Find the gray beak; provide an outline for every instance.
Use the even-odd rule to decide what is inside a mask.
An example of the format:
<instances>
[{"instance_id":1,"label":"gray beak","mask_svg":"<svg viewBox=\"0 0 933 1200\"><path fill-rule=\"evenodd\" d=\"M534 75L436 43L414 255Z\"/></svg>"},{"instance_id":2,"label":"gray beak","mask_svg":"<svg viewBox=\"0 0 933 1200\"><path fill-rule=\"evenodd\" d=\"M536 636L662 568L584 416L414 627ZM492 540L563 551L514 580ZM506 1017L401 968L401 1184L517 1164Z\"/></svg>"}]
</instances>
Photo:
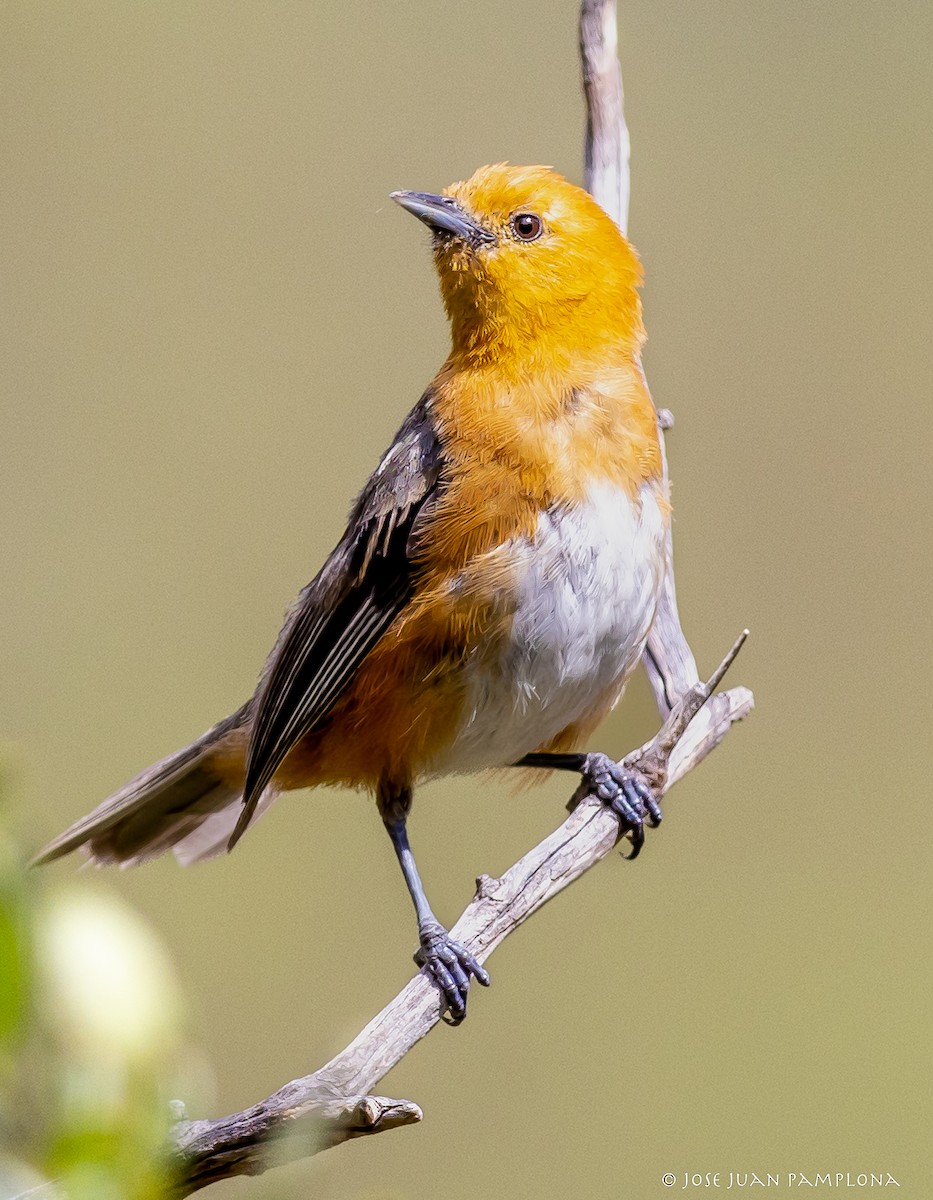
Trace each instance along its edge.
<instances>
[{"instance_id":1,"label":"gray beak","mask_svg":"<svg viewBox=\"0 0 933 1200\"><path fill-rule=\"evenodd\" d=\"M431 228L433 232L458 237L471 244L487 243L494 240L494 236L480 225L452 198L434 194L409 191L391 192L391 198Z\"/></svg>"}]
</instances>

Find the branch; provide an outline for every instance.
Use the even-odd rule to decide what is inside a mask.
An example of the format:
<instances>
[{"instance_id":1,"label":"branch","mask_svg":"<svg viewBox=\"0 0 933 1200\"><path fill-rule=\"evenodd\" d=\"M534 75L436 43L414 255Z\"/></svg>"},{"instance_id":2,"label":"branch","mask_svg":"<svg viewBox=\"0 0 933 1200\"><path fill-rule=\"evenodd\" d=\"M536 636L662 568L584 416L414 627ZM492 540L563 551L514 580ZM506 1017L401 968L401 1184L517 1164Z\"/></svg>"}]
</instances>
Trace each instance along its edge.
<instances>
[{"instance_id":1,"label":"branch","mask_svg":"<svg viewBox=\"0 0 933 1200\"><path fill-rule=\"evenodd\" d=\"M581 0L580 47L587 112L587 140L585 152L585 185L608 214L627 232L630 194L630 140L624 113L624 96L618 52L616 0ZM667 568L655 621L642 659L662 717L670 712L676 700L699 680L696 662L682 630L678 613L673 568L672 532L669 525L666 550ZM669 480L664 431L673 427L673 416L665 409L658 412L664 479Z\"/></svg>"},{"instance_id":2,"label":"branch","mask_svg":"<svg viewBox=\"0 0 933 1200\"><path fill-rule=\"evenodd\" d=\"M584 181L587 189L626 234L628 225L630 190L630 138L624 115L624 98L622 76L617 46L617 25L615 0L582 0L580 16L580 48L582 75L587 114Z\"/></svg>"},{"instance_id":3,"label":"branch","mask_svg":"<svg viewBox=\"0 0 933 1200\"><path fill-rule=\"evenodd\" d=\"M240 1174L257 1174L277 1163L310 1155L346 1140L421 1121L422 1113L416 1103L369 1094L378 1083L441 1019L440 998L434 985L420 972L363 1030L351 1044L317 1072L291 1082L250 1109L214 1121L179 1121L173 1129L172 1160L179 1198L218 1180ZM643 658L664 723L657 736L623 760L653 780L659 797L698 764L753 707L753 694L743 687L716 694L715 690L745 640L744 632L709 681L700 684L695 661L680 626L674 586L672 545L668 537L665 588ZM571 814L561 826L497 880L482 875L475 896L450 933L481 961L541 906L609 854L619 839L619 820L582 785L570 800ZM625 231L629 200L629 138L624 118L622 79L617 54L615 0L581 0L580 43L587 111L586 186ZM669 413L662 409L658 415L665 479L667 470L663 431L673 424Z\"/></svg>"},{"instance_id":4,"label":"branch","mask_svg":"<svg viewBox=\"0 0 933 1200\"><path fill-rule=\"evenodd\" d=\"M265 1100L238 1114L212 1121L179 1122L174 1129L174 1156L179 1196L185 1196L214 1181L238 1174L257 1174L278 1163L304 1157L348 1139L419 1121L423 1115L415 1103L369 1095L378 1082L442 1019L442 1003L435 985L419 972L364 1029L351 1044L317 1072L291 1082ZM475 896L450 933L483 963L502 941L548 901L610 853L619 840L619 821L608 807L581 785L573 799L573 811L560 827L497 879L480 876ZM673 710L656 736L624 760L658 782L660 796L694 767L721 741L733 723L752 710L752 694L743 688L712 694L745 640L744 632L708 682L691 687ZM701 709L707 720L693 720Z\"/></svg>"}]
</instances>

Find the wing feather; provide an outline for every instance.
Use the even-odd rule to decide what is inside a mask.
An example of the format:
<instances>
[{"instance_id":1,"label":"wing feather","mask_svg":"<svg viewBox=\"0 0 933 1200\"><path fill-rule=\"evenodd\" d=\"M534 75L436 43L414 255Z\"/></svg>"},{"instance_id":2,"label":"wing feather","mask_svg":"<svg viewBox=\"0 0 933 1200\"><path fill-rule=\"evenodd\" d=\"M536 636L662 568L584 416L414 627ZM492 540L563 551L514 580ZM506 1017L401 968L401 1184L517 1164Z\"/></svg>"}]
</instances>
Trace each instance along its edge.
<instances>
[{"instance_id":1,"label":"wing feather","mask_svg":"<svg viewBox=\"0 0 933 1200\"><path fill-rule=\"evenodd\" d=\"M430 412L431 393L427 392L412 411L355 504L345 534L317 577L303 590L289 614L265 670L256 695L246 767L243 808L229 843L231 849L249 824L260 797L291 748L323 721L350 683L363 660L409 600L414 588L414 570L409 551L410 535L416 520L439 488L443 463Z\"/></svg>"}]
</instances>

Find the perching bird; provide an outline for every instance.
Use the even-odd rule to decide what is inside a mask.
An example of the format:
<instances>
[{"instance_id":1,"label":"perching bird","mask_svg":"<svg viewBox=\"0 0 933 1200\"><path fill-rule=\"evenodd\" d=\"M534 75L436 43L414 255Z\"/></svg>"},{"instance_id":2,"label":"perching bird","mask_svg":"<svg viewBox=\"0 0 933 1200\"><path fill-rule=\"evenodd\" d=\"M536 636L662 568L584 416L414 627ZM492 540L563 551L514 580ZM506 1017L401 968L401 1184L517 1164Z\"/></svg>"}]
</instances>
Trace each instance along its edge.
<instances>
[{"instance_id":1,"label":"perching bird","mask_svg":"<svg viewBox=\"0 0 933 1200\"><path fill-rule=\"evenodd\" d=\"M585 742L618 699L646 644L663 576L669 506L653 405L643 376L639 259L620 231L589 194L544 167L483 167L441 195L397 191L392 197L429 227L452 343L449 356L404 423L353 507L345 535L291 608L252 699L189 746L149 768L47 846L36 861L49 861L84 845L96 863L137 863L172 848L182 864L207 858L232 846L281 791L329 784L365 788L374 794L416 908L420 945L417 957L439 986L453 1023L463 1019L471 976L488 985L488 975L471 954L451 939L428 905L406 834L414 784L437 776L514 765L579 770L617 814L636 851L661 814L646 780L600 754L584 753Z\"/></svg>"}]
</instances>

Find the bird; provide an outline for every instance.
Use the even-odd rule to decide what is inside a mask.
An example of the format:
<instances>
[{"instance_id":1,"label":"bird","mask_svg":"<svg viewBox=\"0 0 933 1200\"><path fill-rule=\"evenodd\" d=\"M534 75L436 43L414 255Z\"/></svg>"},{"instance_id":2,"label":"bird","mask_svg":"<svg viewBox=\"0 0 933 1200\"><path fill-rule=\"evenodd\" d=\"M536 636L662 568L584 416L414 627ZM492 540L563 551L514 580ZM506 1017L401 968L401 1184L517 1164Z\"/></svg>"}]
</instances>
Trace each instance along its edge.
<instances>
[{"instance_id":1,"label":"bird","mask_svg":"<svg viewBox=\"0 0 933 1200\"><path fill-rule=\"evenodd\" d=\"M375 799L414 905L419 935L415 961L438 987L442 1016L453 1025L463 1021L472 979L487 987L490 976L472 953L452 939L428 902L407 833L413 790L426 780L517 765L542 778L547 769L574 770L617 816L633 858L662 814L649 779L585 744L620 698L647 642L664 578L670 505L655 410L643 369L642 267L635 249L590 194L548 167L497 163L438 193L398 191L391 198L427 226L451 337L450 353L405 420L352 506L345 532L320 570L292 604L251 699L188 746L148 768L46 846L33 861L48 862L81 847L97 864L137 864L172 849L183 866L229 850L282 792L331 784L368 791Z\"/></svg>"}]
</instances>

